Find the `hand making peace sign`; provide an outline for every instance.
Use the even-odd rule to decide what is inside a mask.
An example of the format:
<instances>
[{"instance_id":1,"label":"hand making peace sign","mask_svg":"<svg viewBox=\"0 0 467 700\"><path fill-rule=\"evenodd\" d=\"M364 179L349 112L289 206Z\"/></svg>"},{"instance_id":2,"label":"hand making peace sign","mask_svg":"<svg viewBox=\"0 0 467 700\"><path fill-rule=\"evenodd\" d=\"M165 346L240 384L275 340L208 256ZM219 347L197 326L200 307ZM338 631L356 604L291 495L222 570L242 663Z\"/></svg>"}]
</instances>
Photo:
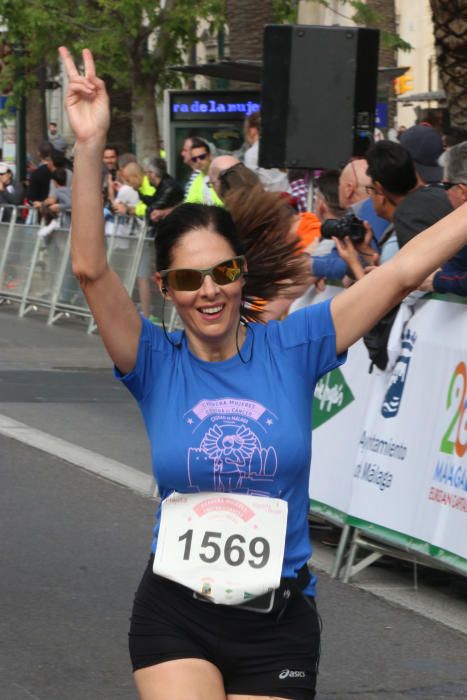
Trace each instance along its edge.
<instances>
[{"instance_id":1,"label":"hand making peace sign","mask_svg":"<svg viewBox=\"0 0 467 700\"><path fill-rule=\"evenodd\" d=\"M83 49L84 76L80 75L71 55L66 47L59 47L59 53L66 70L69 82L65 103L70 124L79 142L88 142L97 139L105 140L105 136L109 126L110 120L109 101L104 81L96 76L94 60L91 52L87 49Z\"/></svg>"}]
</instances>

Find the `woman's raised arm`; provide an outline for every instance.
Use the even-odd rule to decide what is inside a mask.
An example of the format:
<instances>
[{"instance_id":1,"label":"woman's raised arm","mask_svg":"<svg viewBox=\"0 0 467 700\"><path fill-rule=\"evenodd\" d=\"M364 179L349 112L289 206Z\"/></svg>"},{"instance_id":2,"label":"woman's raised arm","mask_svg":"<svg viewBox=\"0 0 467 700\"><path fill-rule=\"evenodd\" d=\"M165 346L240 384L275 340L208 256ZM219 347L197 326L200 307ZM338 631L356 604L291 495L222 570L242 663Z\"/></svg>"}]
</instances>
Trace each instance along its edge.
<instances>
[{"instance_id":1,"label":"woman's raised arm","mask_svg":"<svg viewBox=\"0 0 467 700\"><path fill-rule=\"evenodd\" d=\"M60 47L59 51L69 79L68 91L65 102L69 120L76 137L74 152L74 173L72 191L72 223L71 246L72 268L80 283L109 355L121 372L127 373L135 366L139 336L141 329L141 319L132 301L118 276L108 265L105 246L102 191L102 159L110 118L108 97L104 82L96 76L94 61L91 52L83 49L84 75L80 75L70 54L65 47Z\"/></svg>"},{"instance_id":2,"label":"woman's raised arm","mask_svg":"<svg viewBox=\"0 0 467 700\"><path fill-rule=\"evenodd\" d=\"M341 353L370 330L383 315L397 304L411 291L417 288L426 277L467 244L467 203L466 203L415 237L400 250L393 258L364 277L351 287L334 298L331 303L331 310L336 332L336 350Z\"/></svg>"}]
</instances>

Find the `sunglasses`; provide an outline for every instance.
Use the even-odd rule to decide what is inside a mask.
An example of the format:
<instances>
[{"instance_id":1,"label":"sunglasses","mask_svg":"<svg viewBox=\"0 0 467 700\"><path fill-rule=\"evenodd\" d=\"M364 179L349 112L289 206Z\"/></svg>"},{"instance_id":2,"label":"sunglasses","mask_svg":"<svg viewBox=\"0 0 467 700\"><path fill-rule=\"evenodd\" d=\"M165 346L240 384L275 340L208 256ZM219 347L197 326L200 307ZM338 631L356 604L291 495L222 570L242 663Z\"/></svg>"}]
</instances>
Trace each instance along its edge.
<instances>
[{"instance_id":1,"label":"sunglasses","mask_svg":"<svg viewBox=\"0 0 467 700\"><path fill-rule=\"evenodd\" d=\"M203 161L207 158L208 154L206 153L203 154L191 157L191 161L192 163L196 163L199 159L199 161Z\"/></svg>"},{"instance_id":2,"label":"sunglasses","mask_svg":"<svg viewBox=\"0 0 467 700\"><path fill-rule=\"evenodd\" d=\"M457 183L444 181L444 182L441 183L442 186L446 191L454 187L464 184L465 183Z\"/></svg>"},{"instance_id":3,"label":"sunglasses","mask_svg":"<svg viewBox=\"0 0 467 700\"><path fill-rule=\"evenodd\" d=\"M160 274L164 282L168 284L174 291L195 291L201 288L206 276L209 274L217 285L222 286L235 282L244 274L244 256L238 256L216 264L209 268L201 270L197 269L174 269L162 270Z\"/></svg>"}]
</instances>

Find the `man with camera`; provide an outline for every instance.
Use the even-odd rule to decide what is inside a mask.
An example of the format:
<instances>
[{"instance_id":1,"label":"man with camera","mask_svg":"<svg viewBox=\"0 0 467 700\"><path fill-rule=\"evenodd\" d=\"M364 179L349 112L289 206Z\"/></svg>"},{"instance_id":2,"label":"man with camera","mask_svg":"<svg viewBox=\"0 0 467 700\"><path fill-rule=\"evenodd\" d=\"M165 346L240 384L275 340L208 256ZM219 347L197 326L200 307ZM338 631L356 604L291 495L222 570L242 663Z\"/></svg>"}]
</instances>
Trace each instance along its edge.
<instances>
[{"instance_id":1,"label":"man with camera","mask_svg":"<svg viewBox=\"0 0 467 700\"><path fill-rule=\"evenodd\" d=\"M350 272L348 262L339 255L339 249L336 245L336 240L344 240L348 238L361 249L362 257L360 265L374 264L376 252L371 246L372 232L369 227L365 227L364 223L351 212L346 213L339 203L339 172L335 170L329 170L323 172L317 180L314 197L314 211L322 223L321 228L322 240L316 249L311 252L311 274L318 279L324 279L343 280Z\"/></svg>"},{"instance_id":2,"label":"man with camera","mask_svg":"<svg viewBox=\"0 0 467 700\"><path fill-rule=\"evenodd\" d=\"M363 221L367 221L371 226L376 240L379 240L386 230L390 222L377 215L372 202L367 191L367 186L372 183L367 173L368 164L365 158L351 158L341 171L339 178L339 204L345 210L350 211Z\"/></svg>"},{"instance_id":3,"label":"man with camera","mask_svg":"<svg viewBox=\"0 0 467 700\"><path fill-rule=\"evenodd\" d=\"M389 229L379 243L383 263L388 257L386 248L396 242L400 248L413 237L451 212L452 206L446 193L441 187L424 185L417 175L414 163L408 151L398 143L383 140L373 145L366 155L371 183L366 188L377 214L392 223L393 229ZM353 248L351 239L344 239L337 247L341 256L351 268L354 275L358 280L364 273Z\"/></svg>"}]
</instances>

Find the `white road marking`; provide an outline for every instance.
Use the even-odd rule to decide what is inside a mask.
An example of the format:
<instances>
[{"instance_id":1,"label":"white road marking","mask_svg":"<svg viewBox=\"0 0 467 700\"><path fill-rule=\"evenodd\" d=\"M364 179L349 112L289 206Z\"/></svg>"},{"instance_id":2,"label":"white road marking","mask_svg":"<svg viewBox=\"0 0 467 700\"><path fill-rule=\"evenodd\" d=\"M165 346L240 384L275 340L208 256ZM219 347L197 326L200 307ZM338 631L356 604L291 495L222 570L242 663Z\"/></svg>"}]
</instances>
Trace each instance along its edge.
<instances>
[{"instance_id":1,"label":"white road marking","mask_svg":"<svg viewBox=\"0 0 467 700\"><path fill-rule=\"evenodd\" d=\"M15 420L0 413L0 434L55 456L69 463L82 468L99 476L126 487L144 496L149 497L155 495L155 485L152 476L145 474L134 468L79 446Z\"/></svg>"},{"instance_id":2,"label":"white road marking","mask_svg":"<svg viewBox=\"0 0 467 700\"><path fill-rule=\"evenodd\" d=\"M41 431L1 414L0 415L0 434L51 454L64 461L82 468L101 477L128 488L146 497L158 497L157 488L152 477L124 464ZM381 572L373 574L378 581L353 581L352 585L421 615L431 620L435 620L466 635L467 625L464 614L463 601L449 599L449 595L443 596L433 593L428 586L416 592L411 588L403 586L397 578L392 585L387 583L388 571L383 574L385 583L381 585ZM315 543L312 561L313 569L330 573L333 555L329 555L326 547L320 548L319 543ZM372 572L366 572L370 577Z\"/></svg>"}]
</instances>

